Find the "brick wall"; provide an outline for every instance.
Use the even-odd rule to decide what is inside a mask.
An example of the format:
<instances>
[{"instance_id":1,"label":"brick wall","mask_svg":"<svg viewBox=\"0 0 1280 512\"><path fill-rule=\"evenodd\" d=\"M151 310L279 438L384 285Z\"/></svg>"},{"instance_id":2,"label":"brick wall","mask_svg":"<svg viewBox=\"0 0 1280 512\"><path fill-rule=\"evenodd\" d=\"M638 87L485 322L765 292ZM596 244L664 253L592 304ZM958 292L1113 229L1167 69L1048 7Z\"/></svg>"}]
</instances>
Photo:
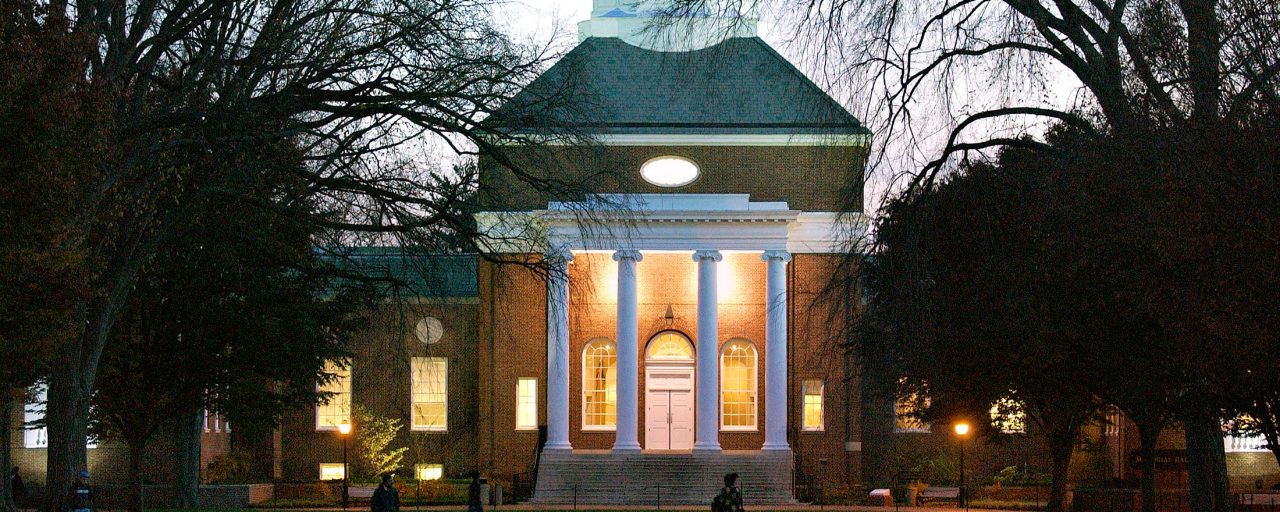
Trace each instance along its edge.
<instances>
[{"instance_id":1,"label":"brick wall","mask_svg":"<svg viewBox=\"0 0 1280 512\"><path fill-rule=\"evenodd\" d=\"M446 476L464 475L476 469L477 389L476 305L473 300L384 305L369 331L357 337L352 364L352 405L366 407L375 414L400 419L404 427L402 435L393 445L410 447L404 458L405 469L411 471L418 463L443 464ZM342 441L335 431L317 431L315 427L315 407L305 407L287 414L281 427L281 465L284 479L292 481L316 480L320 463L337 463L342 461ZM444 357L448 359L448 412L446 432L411 431L411 361L412 357ZM444 330L439 342L427 345L415 338L414 327L418 320L430 315L441 320Z\"/></svg>"},{"instance_id":2,"label":"brick wall","mask_svg":"<svg viewBox=\"0 0 1280 512\"><path fill-rule=\"evenodd\" d=\"M547 148L509 147L504 154L523 172L572 184L588 184L593 190L619 193L747 193L755 201L785 201L794 209L809 211L862 211L862 168L867 149L853 146L771 146L767 147L691 146L636 146L574 147L559 146ZM565 198L545 191L536 191L490 157L481 159L481 201L488 209L517 211L543 209L549 200ZM665 155L681 156L696 162L701 170L699 178L689 185L676 188L657 187L640 179L639 168L646 160Z\"/></svg>"}]
</instances>

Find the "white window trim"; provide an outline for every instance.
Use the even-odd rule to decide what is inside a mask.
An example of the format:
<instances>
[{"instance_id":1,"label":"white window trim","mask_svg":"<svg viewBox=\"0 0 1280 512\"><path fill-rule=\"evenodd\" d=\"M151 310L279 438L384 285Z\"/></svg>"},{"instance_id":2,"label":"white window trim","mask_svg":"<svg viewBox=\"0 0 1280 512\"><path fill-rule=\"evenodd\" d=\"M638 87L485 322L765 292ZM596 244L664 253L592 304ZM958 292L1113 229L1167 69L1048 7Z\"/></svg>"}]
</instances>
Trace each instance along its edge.
<instances>
[{"instance_id":1,"label":"white window trim","mask_svg":"<svg viewBox=\"0 0 1280 512\"><path fill-rule=\"evenodd\" d=\"M537 431L539 423L539 392L538 379L531 377L518 377L516 384L516 407L515 430L523 432L532 431ZM521 383L526 381L532 381L534 385L533 394L533 424L530 426L522 426L520 423L521 391Z\"/></svg>"},{"instance_id":2,"label":"white window trim","mask_svg":"<svg viewBox=\"0 0 1280 512\"><path fill-rule=\"evenodd\" d=\"M597 337L590 340L584 345L579 358L579 363L580 373L582 379L580 383L580 425L582 431L591 432L616 432L616 397L615 400L615 421L614 425L589 425L587 421L586 378L586 356L587 350L591 348L593 344L600 342L609 343L613 345L615 354L615 379L617 375L617 348L616 341L603 337ZM615 380L615 391L617 385Z\"/></svg>"},{"instance_id":3,"label":"white window trim","mask_svg":"<svg viewBox=\"0 0 1280 512\"><path fill-rule=\"evenodd\" d=\"M423 357L420 359L435 359L443 361L444 365L443 396L444 415L443 420L444 425L440 426L420 426L416 424L416 415L413 411L413 407L417 402L414 401L414 373L412 367L410 373L411 380L410 399L410 413L411 431L437 433L447 433L449 422L449 368L450 366L448 358L440 357ZM417 356L411 359L411 366L413 359L419 359Z\"/></svg>"},{"instance_id":4,"label":"white window trim","mask_svg":"<svg viewBox=\"0 0 1280 512\"><path fill-rule=\"evenodd\" d=\"M348 397L348 422L354 408L353 391L352 392L353 385L354 369L352 364L348 361L342 361L345 365L345 370L347 373L347 378L346 393ZM321 425L321 419L320 408L325 405L320 404L316 404L315 409L315 430L319 432L335 432L339 430L337 426L325 425ZM317 392L321 392L321 385L317 382L316 389ZM206 426L208 422L206 417Z\"/></svg>"},{"instance_id":5,"label":"white window trim","mask_svg":"<svg viewBox=\"0 0 1280 512\"><path fill-rule=\"evenodd\" d=\"M737 432L758 432L760 420L759 415L759 407L760 399L759 392L760 380L759 353L754 343L744 338L732 338L721 347L718 359L720 380L719 385L720 389L718 394L720 410L719 415L720 431ZM753 426L733 426L725 424L725 407L724 398L725 394L724 381L726 372L724 370L724 358L727 350L733 343L742 343L751 347L753 362L752 386L755 400L753 400Z\"/></svg>"},{"instance_id":6,"label":"white window trim","mask_svg":"<svg viewBox=\"0 0 1280 512\"><path fill-rule=\"evenodd\" d=\"M825 379L802 379L801 384L801 422L801 431L814 433L825 432L825 423L826 419L825 408ZM816 427L809 427L805 426L805 416L807 413L807 406L806 399L809 395L806 384L810 382L817 382L819 387L817 395L819 398L819 402L821 413L821 423Z\"/></svg>"}]
</instances>

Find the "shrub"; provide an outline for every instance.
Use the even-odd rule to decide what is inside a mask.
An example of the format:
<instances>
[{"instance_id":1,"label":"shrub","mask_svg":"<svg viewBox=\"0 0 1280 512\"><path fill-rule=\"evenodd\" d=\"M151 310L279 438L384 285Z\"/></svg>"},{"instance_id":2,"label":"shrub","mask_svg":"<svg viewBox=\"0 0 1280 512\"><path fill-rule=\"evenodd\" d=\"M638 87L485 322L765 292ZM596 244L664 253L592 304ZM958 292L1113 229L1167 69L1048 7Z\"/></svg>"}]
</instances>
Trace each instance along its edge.
<instances>
[{"instance_id":1,"label":"shrub","mask_svg":"<svg viewBox=\"0 0 1280 512\"><path fill-rule=\"evenodd\" d=\"M364 407L356 406L353 410L353 419L356 428L354 438L356 476L366 480L378 480L382 474L395 472L401 468L407 447L394 448L390 447L404 428L400 420L376 415Z\"/></svg>"},{"instance_id":2,"label":"shrub","mask_svg":"<svg viewBox=\"0 0 1280 512\"><path fill-rule=\"evenodd\" d=\"M251 455L242 451L234 451L214 458L206 468L205 474L207 482L215 484L234 484L249 483L252 478L252 472Z\"/></svg>"}]
</instances>

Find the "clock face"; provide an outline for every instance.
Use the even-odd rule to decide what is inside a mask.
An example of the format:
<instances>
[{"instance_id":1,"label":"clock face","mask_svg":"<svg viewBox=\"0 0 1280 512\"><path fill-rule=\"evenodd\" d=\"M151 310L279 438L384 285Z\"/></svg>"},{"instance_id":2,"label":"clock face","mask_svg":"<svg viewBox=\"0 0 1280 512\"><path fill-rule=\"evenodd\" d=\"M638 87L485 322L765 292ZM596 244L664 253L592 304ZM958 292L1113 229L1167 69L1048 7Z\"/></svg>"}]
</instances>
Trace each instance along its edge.
<instances>
[{"instance_id":1,"label":"clock face","mask_svg":"<svg viewBox=\"0 0 1280 512\"><path fill-rule=\"evenodd\" d=\"M434 317L427 317L419 320L415 328L415 334L418 340L425 344L433 344L439 341L443 334L443 327L441 321Z\"/></svg>"}]
</instances>

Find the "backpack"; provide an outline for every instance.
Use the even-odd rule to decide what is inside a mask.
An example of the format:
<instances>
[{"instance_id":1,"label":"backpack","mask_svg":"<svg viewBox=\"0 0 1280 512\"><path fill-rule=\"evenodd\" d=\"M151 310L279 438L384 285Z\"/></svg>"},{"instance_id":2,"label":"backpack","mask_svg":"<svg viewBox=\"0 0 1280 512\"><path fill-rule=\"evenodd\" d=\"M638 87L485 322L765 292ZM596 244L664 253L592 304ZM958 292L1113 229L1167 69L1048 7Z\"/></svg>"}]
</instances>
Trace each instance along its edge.
<instances>
[{"instance_id":1,"label":"backpack","mask_svg":"<svg viewBox=\"0 0 1280 512\"><path fill-rule=\"evenodd\" d=\"M723 488L714 498L711 504L711 512L731 512L732 505L730 502L731 498L727 488Z\"/></svg>"}]
</instances>

